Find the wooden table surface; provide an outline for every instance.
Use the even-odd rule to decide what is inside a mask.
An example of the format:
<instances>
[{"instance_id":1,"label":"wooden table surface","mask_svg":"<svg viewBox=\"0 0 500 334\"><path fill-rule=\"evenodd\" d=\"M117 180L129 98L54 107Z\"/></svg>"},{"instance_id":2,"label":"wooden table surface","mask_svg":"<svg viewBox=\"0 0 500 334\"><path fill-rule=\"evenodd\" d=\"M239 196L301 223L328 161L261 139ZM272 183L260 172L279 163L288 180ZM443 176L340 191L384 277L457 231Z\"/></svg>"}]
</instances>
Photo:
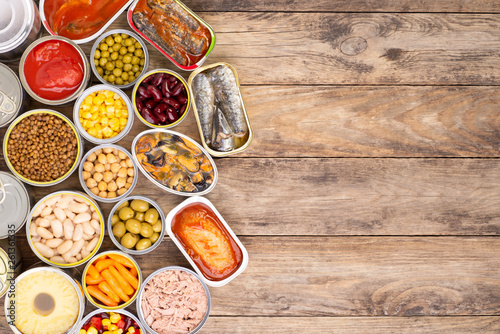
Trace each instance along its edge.
<instances>
[{"instance_id":1,"label":"wooden table surface","mask_svg":"<svg viewBox=\"0 0 500 334\"><path fill-rule=\"evenodd\" d=\"M203 333L500 333L500 154L500 1L496 0L379 0L325 0L309 1L289 0L207 1L185 0L186 5L195 11L215 29L218 43L205 64L223 61L234 65L240 76L243 94L255 134L253 144L241 154L215 160L220 173L218 184L207 197L214 203L246 247L251 259L245 272L225 287L211 288L212 311ZM190 266L168 236L150 255L136 257L145 276L166 265ZM185 198L164 192L141 175L133 194L148 196L159 202L166 213ZM76 172L64 183L48 188L33 188L36 201L56 190L81 189ZM200 141L193 112L175 130ZM24 230L17 237L26 268L38 261L28 247ZM150 68L176 68L157 51L150 47ZM136 118L131 133L118 144L129 149L134 136L147 128ZM128 28L124 14L109 28ZM1 303L0 332L8 332ZM72 117L72 106L52 108ZM110 239L106 238L102 250L113 249ZM28 110L45 107L30 100ZM102 204L106 217L112 205ZM93 43L82 45L88 55ZM7 170L4 160L0 159L0 170Z\"/></svg>"}]
</instances>

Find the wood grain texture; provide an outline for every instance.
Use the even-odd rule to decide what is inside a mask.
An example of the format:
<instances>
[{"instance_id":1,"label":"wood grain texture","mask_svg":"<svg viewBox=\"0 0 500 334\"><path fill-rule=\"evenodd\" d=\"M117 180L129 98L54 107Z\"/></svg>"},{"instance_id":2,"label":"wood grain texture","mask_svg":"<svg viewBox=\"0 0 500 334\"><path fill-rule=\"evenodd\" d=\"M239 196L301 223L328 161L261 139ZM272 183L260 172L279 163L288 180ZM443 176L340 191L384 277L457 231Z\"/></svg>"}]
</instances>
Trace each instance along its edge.
<instances>
[{"instance_id":1,"label":"wood grain texture","mask_svg":"<svg viewBox=\"0 0 500 334\"><path fill-rule=\"evenodd\" d=\"M475 333L490 334L498 334L500 330L500 319L496 317L485 316L485 317L388 317L381 318L377 317L370 318L364 317L336 317L332 318L322 317L309 317L305 318L297 317L211 317L203 328L202 333L238 334L243 333L276 334L303 333L328 334L334 333L339 334L367 333L374 334L470 334Z\"/></svg>"},{"instance_id":2,"label":"wood grain texture","mask_svg":"<svg viewBox=\"0 0 500 334\"><path fill-rule=\"evenodd\" d=\"M429 0L414 1L406 0L402 1L394 0L381 0L377 1L361 0L321 0L310 2L295 0L260 1L256 0L248 1L232 1L220 0L204 1L186 0L182 2L196 12L205 11L229 12L240 11L273 11L286 12L293 11L316 12L454 12L473 13L477 12L486 13L496 13L500 12L500 4L496 1L472 0L473 1L461 0L433 1Z\"/></svg>"},{"instance_id":3,"label":"wood grain texture","mask_svg":"<svg viewBox=\"0 0 500 334\"><path fill-rule=\"evenodd\" d=\"M299 157L498 157L500 152L500 116L497 109L500 104L500 89L496 87L386 87L370 86L366 87L292 86L254 86L242 88L250 118L255 130L255 136L252 146L237 156Z\"/></svg>"},{"instance_id":4,"label":"wood grain texture","mask_svg":"<svg viewBox=\"0 0 500 334\"><path fill-rule=\"evenodd\" d=\"M243 85L275 84L302 85L307 84L367 85L500 85L500 69L498 58L500 50L500 16L487 14L384 14L362 13L343 14L327 13L206 12L199 15L215 29L217 40L216 46L206 64L222 61L235 65ZM352 38L363 38L366 42L366 49L357 55L347 55L341 51L343 42L350 43ZM168 60L150 46L150 69L161 67L177 70ZM123 14L110 28L121 28L130 29ZM81 47L89 55L92 43L86 43Z\"/></svg>"},{"instance_id":5,"label":"wood grain texture","mask_svg":"<svg viewBox=\"0 0 500 334\"><path fill-rule=\"evenodd\" d=\"M492 237L471 238L467 237L274 237L242 237L241 241L248 250L250 261L245 271L226 286L219 288L210 288L212 303L211 315L216 316L343 316L434 316L497 315L500 311L500 280L498 274L500 239ZM155 250L147 255L134 257L138 261L144 277L161 267L173 265L190 266L173 242L167 239ZM22 254L32 254L25 239L19 239ZM101 251L114 248L107 237ZM32 264L34 259L26 262L26 267ZM0 322L5 320L0 313Z\"/></svg>"},{"instance_id":6,"label":"wood grain texture","mask_svg":"<svg viewBox=\"0 0 500 334\"><path fill-rule=\"evenodd\" d=\"M218 185L206 197L213 202L237 235L477 235L500 235L500 166L498 160L484 159L317 159L225 158L217 160L219 175ZM158 202L166 214L186 198L164 192L153 185L141 174L137 185L132 194L150 197ZM37 201L49 193L59 190L81 189L77 175L73 174L68 180L61 184L45 188L35 187L32 191ZM101 203L106 217L113 205Z\"/></svg>"},{"instance_id":7,"label":"wood grain texture","mask_svg":"<svg viewBox=\"0 0 500 334\"><path fill-rule=\"evenodd\" d=\"M396 14L251 13L203 13L202 17L212 24L217 34L217 46L210 57L211 61L227 61L237 68L243 84L384 84L398 85L405 84L430 85L459 84L487 85L499 83L500 69L497 56L500 49L500 17L493 15ZM367 46L365 51L355 56L347 55L340 51L342 43L351 37L360 37L366 40Z\"/></svg>"},{"instance_id":8,"label":"wood grain texture","mask_svg":"<svg viewBox=\"0 0 500 334\"><path fill-rule=\"evenodd\" d=\"M255 133L254 140L248 149L234 157L468 157L500 157L500 115L497 110L500 103L500 87L461 87L451 86L439 87L383 86L344 87L332 86L247 86L242 88L247 108ZM173 129L201 142L193 110L183 122ZM135 117L133 129L127 137L119 143L129 149L133 139L139 132L149 129ZM53 107L72 119L73 106ZM27 110L45 107L41 104L30 100ZM3 138L6 129L0 129L0 137ZM131 90L126 90L127 94L131 95Z\"/></svg>"}]
</instances>

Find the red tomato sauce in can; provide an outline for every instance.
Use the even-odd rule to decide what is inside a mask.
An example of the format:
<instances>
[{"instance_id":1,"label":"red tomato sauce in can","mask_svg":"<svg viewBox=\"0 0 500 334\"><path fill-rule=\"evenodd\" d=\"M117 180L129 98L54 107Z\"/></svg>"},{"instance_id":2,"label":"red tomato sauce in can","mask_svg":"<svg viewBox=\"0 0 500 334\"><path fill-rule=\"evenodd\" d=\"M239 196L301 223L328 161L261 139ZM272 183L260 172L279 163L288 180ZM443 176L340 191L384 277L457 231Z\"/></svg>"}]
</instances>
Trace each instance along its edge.
<instances>
[{"instance_id":1,"label":"red tomato sauce in can","mask_svg":"<svg viewBox=\"0 0 500 334\"><path fill-rule=\"evenodd\" d=\"M83 81L84 75L84 65L82 57L76 48L66 42L58 40L49 40L34 47L28 54L25 59L24 66L24 74L27 83L30 88L35 94L44 99L56 101L64 99L70 96L79 88Z\"/></svg>"},{"instance_id":2,"label":"red tomato sauce in can","mask_svg":"<svg viewBox=\"0 0 500 334\"><path fill-rule=\"evenodd\" d=\"M208 280L217 281L223 280L230 276L240 267L243 258L242 251L215 213L207 205L200 203L195 203L186 206L175 215L172 222L172 231L184 248L203 274Z\"/></svg>"},{"instance_id":3,"label":"red tomato sauce in can","mask_svg":"<svg viewBox=\"0 0 500 334\"><path fill-rule=\"evenodd\" d=\"M44 6L44 13L51 28L54 33L60 36L66 37L72 40L83 39L91 36L101 29L123 6L127 4L128 0L94 0L90 1L70 0L46 0Z\"/></svg>"}]
</instances>

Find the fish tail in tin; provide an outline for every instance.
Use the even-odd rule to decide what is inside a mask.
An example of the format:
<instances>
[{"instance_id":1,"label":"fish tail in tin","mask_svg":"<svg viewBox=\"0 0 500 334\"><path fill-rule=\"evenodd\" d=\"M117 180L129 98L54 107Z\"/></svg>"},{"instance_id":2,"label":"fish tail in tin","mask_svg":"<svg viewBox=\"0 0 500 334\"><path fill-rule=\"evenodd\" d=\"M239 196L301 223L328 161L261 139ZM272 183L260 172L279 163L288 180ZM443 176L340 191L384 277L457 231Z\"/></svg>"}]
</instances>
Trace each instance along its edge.
<instances>
[{"instance_id":1,"label":"fish tail in tin","mask_svg":"<svg viewBox=\"0 0 500 334\"><path fill-rule=\"evenodd\" d=\"M235 147L235 142L232 130L224 116L220 108L216 108L216 110L213 123L214 123L213 130L211 147L216 150L225 152L232 151Z\"/></svg>"},{"instance_id":2,"label":"fish tail in tin","mask_svg":"<svg viewBox=\"0 0 500 334\"><path fill-rule=\"evenodd\" d=\"M223 65L219 65L209 72L209 76L214 86L215 99L217 100L222 111L233 131L235 136L242 137L248 133L248 128L243 110L243 107L235 77L231 69L227 66Z\"/></svg>"},{"instance_id":3,"label":"fish tail in tin","mask_svg":"<svg viewBox=\"0 0 500 334\"><path fill-rule=\"evenodd\" d=\"M211 143L213 127L213 123L215 110L215 100L213 87L210 81L207 76L203 73L198 73L195 77L193 81L193 89L195 101L196 108L202 131L205 142L209 145Z\"/></svg>"}]
</instances>

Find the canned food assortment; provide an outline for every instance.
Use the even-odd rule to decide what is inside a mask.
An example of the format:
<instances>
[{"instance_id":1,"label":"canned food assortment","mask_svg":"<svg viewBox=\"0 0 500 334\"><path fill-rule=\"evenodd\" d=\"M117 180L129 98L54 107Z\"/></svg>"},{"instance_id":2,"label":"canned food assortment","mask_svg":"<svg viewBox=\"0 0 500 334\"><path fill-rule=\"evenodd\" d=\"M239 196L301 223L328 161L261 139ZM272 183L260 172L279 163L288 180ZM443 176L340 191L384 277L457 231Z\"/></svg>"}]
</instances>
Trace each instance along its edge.
<instances>
[{"instance_id":1,"label":"canned food assortment","mask_svg":"<svg viewBox=\"0 0 500 334\"><path fill-rule=\"evenodd\" d=\"M33 268L20 275L15 281L18 306L15 319L5 312L12 330L17 334L66 333L91 334L145 334L147 330L154 334L196 333L206 322L210 312L211 300L207 285L222 286L244 270L248 262L248 255L244 247L212 204L199 197L193 197L172 210L167 218L159 204L145 196L130 196L138 180L137 168L151 181L165 191L184 196L203 195L211 191L217 183L218 173L211 155L235 153L247 148L252 134L235 71L228 63L199 68L215 46L215 36L211 27L178 1L135 0L128 10L128 23L138 34L122 29L103 32L133 0L97 0L87 4L61 0L40 0L40 14L31 0L18 0L12 10L26 19L24 24L14 22L7 31L0 31L0 60L13 60L22 55L19 65L19 77L7 66L0 64L0 126L10 123L3 142L3 155L13 175L0 172L0 202L16 212L0 211L1 221L12 222L16 232L24 225L29 244L36 256L51 267ZM167 232L198 273L182 267L165 267L151 274L143 285L140 267L131 255L145 255L156 249ZM82 188L88 195L75 191L58 191L45 196L31 208L29 195L20 181L35 186L49 186L65 181L77 167ZM195 70L188 84L182 76L172 70L156 69L148 72L149 53L141 37L152 43L154 47L182 70ZM198 125L206 150L192 139L180 133L161 129L176 126L188 115L192 102L196 103ZM33 110L17 116L23 110L24 90L35 100L45 105L61 105L76 100L73 106L73 122L64 115L48 109ZM95 199L102 202L117 202L107 218L109 237L120 250L97 253L105 238L104 217ZM133 111L145 125L155 128L138 134L131 145L132 153L113 143L122 140L133 126ZM80 283L66 273L85 263ZM97 309L82 320L85 307L85 296ZM92 50L87 56L77 44L95 40ZM89 149L82 159L84 145L80 136L100 146ZM139 319L123 309L136 300ZM90 81L90 68L103 84L87 88ZM51 36L38 38L41 20ZM131 99L118 88L133 87ZM190 90L195 89L194 101Z\"/></svg>"}]
</instances>

